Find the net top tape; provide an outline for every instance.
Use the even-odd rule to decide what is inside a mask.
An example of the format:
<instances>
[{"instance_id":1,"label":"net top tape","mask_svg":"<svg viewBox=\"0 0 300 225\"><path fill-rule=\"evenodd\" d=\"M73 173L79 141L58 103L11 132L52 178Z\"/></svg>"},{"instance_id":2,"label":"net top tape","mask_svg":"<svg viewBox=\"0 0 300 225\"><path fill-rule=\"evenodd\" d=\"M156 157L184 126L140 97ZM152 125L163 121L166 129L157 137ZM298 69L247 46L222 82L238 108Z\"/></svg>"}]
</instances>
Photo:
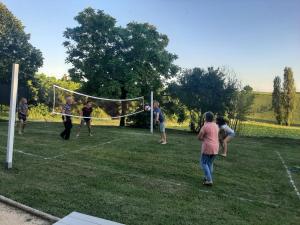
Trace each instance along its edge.
<instances>
[{"instance_id":1,"label":"net top tape","mask_svg":"<svg viewBox=\"0 0 300 225\"><path fill-rule=\"evenodd\" d=\"M144 98L143 96L129 99L116 99L102 98L88 95L80 93L75 91L69 90L65 88L55 85L53 85L53 87L63 90L67 91L68 92L83 96L94 99L106 101L112 101L117 102L132 101L141 99L145 99Z\"/></svg>"}]
</instances>

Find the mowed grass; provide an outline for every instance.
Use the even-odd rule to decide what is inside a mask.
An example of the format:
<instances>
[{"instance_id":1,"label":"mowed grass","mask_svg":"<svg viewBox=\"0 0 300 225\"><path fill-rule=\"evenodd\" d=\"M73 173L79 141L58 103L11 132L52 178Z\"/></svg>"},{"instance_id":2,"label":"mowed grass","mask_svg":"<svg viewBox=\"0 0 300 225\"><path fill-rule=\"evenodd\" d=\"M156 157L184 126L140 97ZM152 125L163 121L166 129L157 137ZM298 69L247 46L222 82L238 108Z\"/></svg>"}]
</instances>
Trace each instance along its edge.
<instances>
[{"instance_id":1,"label":"mowed grass","mask_svg":"<svg viewBox=\"0 0 300 225\"><path fill-rule=\"evenodd\" d=\"M198 165L200 143L193 134L181 131L168 130L169 145L157 145L158 134L152 135L146 130L100 126L94 127L94 137L88 137L84 128L80 138L76 139L73 132L71 141L63 141L57 136L62 129L61 123L29 123L24 136L16 136L13 170L8 171L0 169L0 194L60 217L74 211L85 213L123 223L136 225L203 224L279 224L300 224L300 201L291 185L285 169L276 152L279 152L290 169L296 186L300 189L300 160L299 139L237 137L230 143L228 158L217 158L215 162L215 184L210 189L201 185L202 172ZM7 123L0 123L1 147L0 159L4 163L7 127Z\"/></svg>"},{"instance_id":2,"label":"mowed grass","mask_svg":"<svg viewBox=\"0 0 300 225\"><path fill-rule=\"evenodd\" d=\"M238 131L240 135L244 136L255 137L262 137L283 138L300 139L300 127L290 126L291 127L286 126L282 126L274 124L266 123L251 121L245 121L240 124L239 129Z\"/></svg>"},{"instance_id":3,"label":"mowed grass","mask_svg":"<svg viewBox=\"0 0 300 225\"><path fill-rule=\"evenodd\" d=\"M255 92L255 97L251 112L248 118L259 122L267 122L276 123L275 117L272 108L272 93L270 92ZM295 109L293 115L293 119L292 124L298 126L300 125L300 92L296 93L296 100Z\"/></svg>"}]
</instances>

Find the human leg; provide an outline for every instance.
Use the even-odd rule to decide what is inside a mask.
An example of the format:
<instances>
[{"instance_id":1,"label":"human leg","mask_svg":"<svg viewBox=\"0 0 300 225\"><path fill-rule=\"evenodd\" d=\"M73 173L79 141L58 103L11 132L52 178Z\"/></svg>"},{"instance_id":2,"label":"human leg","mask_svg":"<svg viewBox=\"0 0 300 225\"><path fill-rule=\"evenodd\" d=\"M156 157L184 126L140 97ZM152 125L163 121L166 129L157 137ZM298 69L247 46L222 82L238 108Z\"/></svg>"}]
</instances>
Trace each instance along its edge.
<instances>
[{"instance_id":1,"label":"human leg","mask_svg":"<svg viewBox=\"0 0 300 225\"><path fill-rule=\"evenodd\" d=\"M209 155L205 154L202 154L200 159L200 163L202 168L204 172L205 178L205 182L213 183L212 182L212 178L209 165Z\"/></svg>"}]
</instances>

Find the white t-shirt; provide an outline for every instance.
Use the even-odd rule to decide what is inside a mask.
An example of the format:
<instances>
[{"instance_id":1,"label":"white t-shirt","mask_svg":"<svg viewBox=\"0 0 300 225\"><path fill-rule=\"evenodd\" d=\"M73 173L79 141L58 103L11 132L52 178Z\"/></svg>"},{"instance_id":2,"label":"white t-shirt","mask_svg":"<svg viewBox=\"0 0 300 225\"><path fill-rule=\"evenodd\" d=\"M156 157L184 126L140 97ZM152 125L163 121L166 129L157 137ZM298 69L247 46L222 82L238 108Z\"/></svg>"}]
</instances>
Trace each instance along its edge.
<instances>
[{"instance_id":1,"label":"white t-shirt","mask_svg":"<svg viewBox=\"0 0 300 225\"><path fill-rule=\"evenodd\" d=\"M221 126L221 130L222 128L226 133L226 135L234 135L235 133L236 132L232 129L226 124L225 124Z\"/></svg>"}]
</instances>

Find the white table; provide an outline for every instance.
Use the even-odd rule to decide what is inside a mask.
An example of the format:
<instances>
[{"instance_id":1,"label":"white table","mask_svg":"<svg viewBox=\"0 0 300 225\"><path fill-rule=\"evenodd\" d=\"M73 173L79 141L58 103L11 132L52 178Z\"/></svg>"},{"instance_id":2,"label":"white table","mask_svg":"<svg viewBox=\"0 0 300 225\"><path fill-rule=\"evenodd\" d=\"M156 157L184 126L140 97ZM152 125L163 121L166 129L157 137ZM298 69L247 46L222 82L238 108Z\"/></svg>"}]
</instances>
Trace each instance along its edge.
<instances>
[{"instance_id":1,"label":"white table","mask_svg":"<svg viewBox=\"0 0 300 225\"><path fill-rule=\"evenodd\" d=\"M76 212L72 212L72 213L60 220L54 224L52 225L125 225L119 223L103 219L91 216Z\"/></svg>"}]
</instances>

